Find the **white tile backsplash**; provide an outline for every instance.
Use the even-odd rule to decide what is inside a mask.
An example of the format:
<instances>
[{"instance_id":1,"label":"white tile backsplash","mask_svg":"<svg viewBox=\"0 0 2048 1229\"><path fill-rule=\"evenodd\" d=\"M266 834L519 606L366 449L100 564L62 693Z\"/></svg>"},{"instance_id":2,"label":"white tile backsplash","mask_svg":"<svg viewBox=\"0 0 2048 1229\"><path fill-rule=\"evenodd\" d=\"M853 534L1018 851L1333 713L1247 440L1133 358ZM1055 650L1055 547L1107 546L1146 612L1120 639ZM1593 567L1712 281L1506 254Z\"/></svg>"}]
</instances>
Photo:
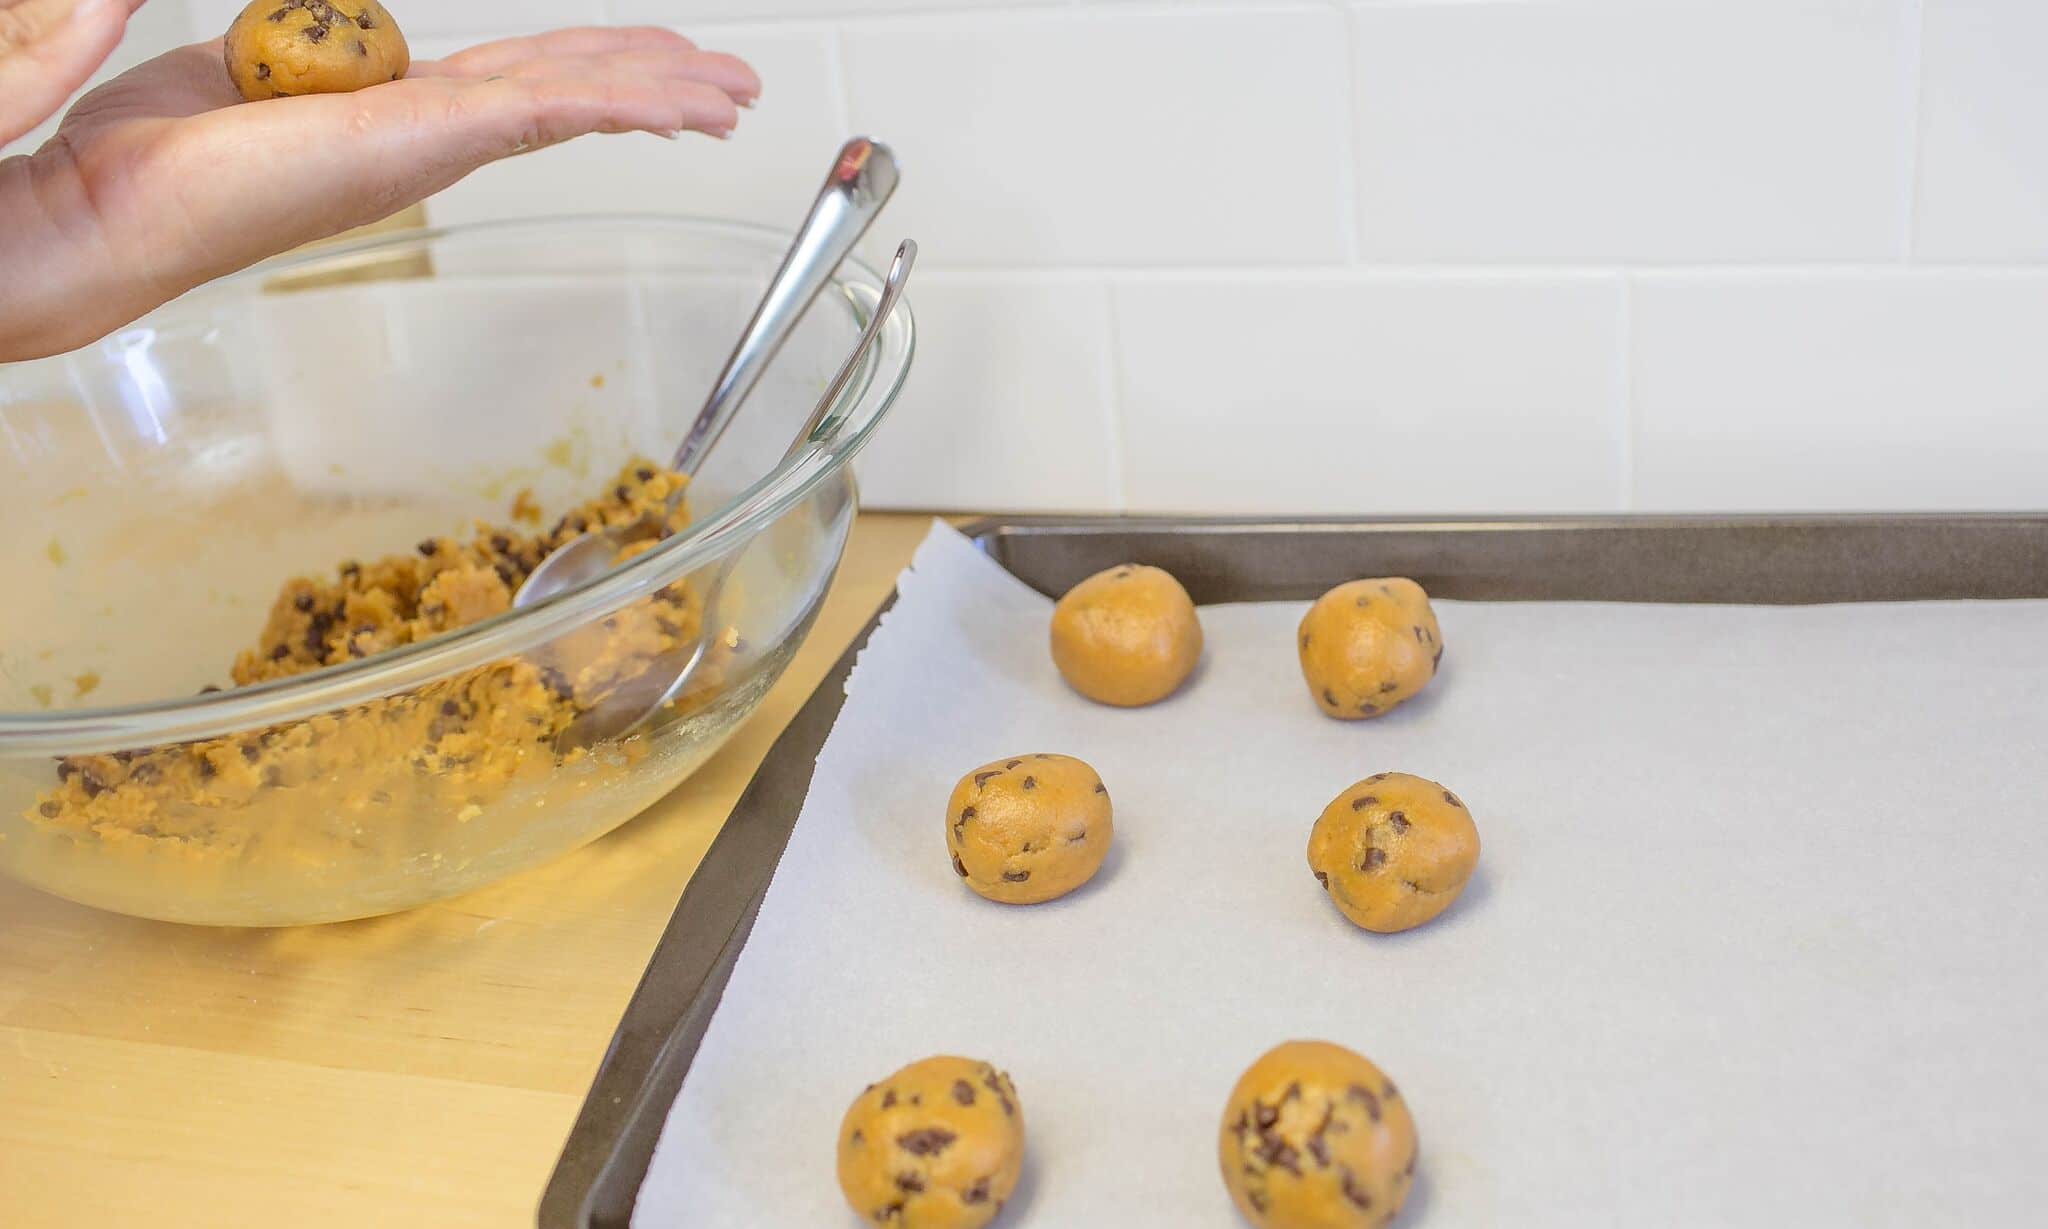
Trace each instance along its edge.
<instances>
[{"instance_id":1,"label":"white tile backsplash","mask_svg":"<svg viewBox=\"0 0 2048 1229\"><path fill-rule=\"evenodd\" d=\"M2038 0L1924 0L1922 111L1919 140L1915 257L1929 261L2048 261L2048 70L2048 5Z\"/></svg>"},{"instance_id":2,"label":"white tile backsplash","mask_svg":"<svg viewBox=\"0 0 2048 1229\"><path fill-rule=\"evenodd\" d=\"M1609 275L1495 277L1362 274L1342 277L1170 278L1120 281L1114 291L1128 506L1142 512L1327 513L1610 511L1623 506L1623 466L1618 436L1622 306L1619 278Z\"/></svg>"},{"instance_id":3,"label":"white tile backsplash","mask_svg":"<svg viewBox=\"0 0 2048 1229\"><path fill-rule=\"evenodd\" d=\"M437 223L560 212L665 211L795 224L841 139L860 130L896 145L906 180L870 245L879 256L907 233L924 245L912 297L923 333L908 393L863 463L870 505L1096 511L1368 512L2048 506L2048 266L2048 5L2035 0L701 0L415 0L397 13L421 58L542 27L608 20L668 25L756 64L765 92L732 141L596 136L487 168L431 202ZM239 7L233 0L151 0L101 78L185 39L216 37Z\"/></svg>"},{"instance_id":4,"label":"white tile backsplash","mask_svg":"<svg viewBox=\"0 0 2048 1229\"><path fill-rule=\"evenodd\" d=\"M1328 7L1277 6L1257 11L1186 9L936 18L848 24L842 28L852 124L896 145L905 158L905 182L890 221L925 244L932 258L952 266L1161 265L1325 262L1344 259L1346 250L1345 81L1341 17Z\"/></svg>"},{"instance_id":5,"label":"white tile backsplash","mask_svg":"<svg viewBox=\"0 0 2048 1229\"><path fill-rule=\"evenodd\" d=\"M1676 510L2048 509L2048 273L1900 272L1828 275L1642 274L1632 284L1632 384L1637 416L1636 506Z\"/></svg>"},{"instance_id":6,"label":"white tile backsplash","mask_svg":"<svg viewBox=\"0 0 2048 1229\"><path fill-rule=\"evenodd\" d=\"M1096 511L1117 506L1116 458L1108 403L1109 365L1107 293L1101 282L1091 278L941 276L922 276L911 293L917 322L917 353L909 382L894 411L859 462L862 496L870 505L934 509L963 508L1010 511Z\"/></svg>"},{"instance_id":7,"label":"white tile backsplash","mask_svg":"<svg viewBox=\"0 0 2048 1229\"><path fill-rule=\"evenodd\" d=\"M1907 0L1557 0L1551 3L1366 4L1353 7L1361 249L1367 258L1397 262L1570 263L1888 260L1902 255L1909 82Z\"/></svg>"}]
</instances>

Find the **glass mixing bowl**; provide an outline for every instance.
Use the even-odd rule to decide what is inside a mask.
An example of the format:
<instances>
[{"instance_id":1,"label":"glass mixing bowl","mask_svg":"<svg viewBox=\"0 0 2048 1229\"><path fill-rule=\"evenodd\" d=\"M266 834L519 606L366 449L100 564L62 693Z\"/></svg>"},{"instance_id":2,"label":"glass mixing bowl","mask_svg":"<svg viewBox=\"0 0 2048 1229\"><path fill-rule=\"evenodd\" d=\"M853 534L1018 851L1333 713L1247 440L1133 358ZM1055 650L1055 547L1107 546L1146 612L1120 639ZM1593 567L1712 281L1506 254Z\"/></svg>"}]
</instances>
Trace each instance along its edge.
<instances>
[{"instance_id":1,"label":"glass mixing bowl","mask_svg":"<svg viewBox=\"0 0 2048 1229\"><path fill-rule=\"evenodd\" d=\"M592 498L629 495L676 446L786 248L788 236L751 226L655 217L537 220L413 232L287 257L199 289L90 348L0 369L0 871L67 898L140 916L206 924L285 925L375 915L461 892L593 839L643 810L708 758L761 700L809 629L843 550L856 503L849 463L892 403L913 358L912 319L900 309L805 453L781 457L874 309L880 276L850 261L818 301L687 491L690 524L587 586L517 612L502 604L567 511ZM631 736L583 749L555 737L573 715L694 636L706 587L729 558L704 665L681 698ZM413 642L288 677L260 678L300 640L355 651L407 626Z\"/></svg>"}]
</instances>

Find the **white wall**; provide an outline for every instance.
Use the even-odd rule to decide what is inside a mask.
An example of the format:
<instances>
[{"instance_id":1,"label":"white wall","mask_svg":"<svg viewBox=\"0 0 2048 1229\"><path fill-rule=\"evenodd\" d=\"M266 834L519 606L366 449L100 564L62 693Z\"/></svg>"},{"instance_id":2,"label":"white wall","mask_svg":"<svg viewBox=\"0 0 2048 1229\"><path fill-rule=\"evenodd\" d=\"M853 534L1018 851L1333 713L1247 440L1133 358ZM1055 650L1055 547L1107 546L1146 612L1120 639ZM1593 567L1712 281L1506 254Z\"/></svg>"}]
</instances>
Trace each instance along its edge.
<instances>
[{"instance_id":1,"label":"white wall","mask_svg":"<svg viewBox=\"0 0 2048 1229\"><path fill-rule=\"evenodd\" d=\"M437 221L559 210L663 209L794 222L840 137L858 130L893 143L906 164L905 187L879 231L917 236L926 252L913 293L924 341L910 390L864 466L871 504L926 507L1255 512L2048 507L2048 5L2039 0L1381 0L1365 3L867 0L420 0L395 6L423 57L483 38L575 19L664 23L756 63L766 91L732 142L593 139L490 168L432 202ZM189 0L195 35L224 27L234 0Z\"/></svg>"}]
</instances>

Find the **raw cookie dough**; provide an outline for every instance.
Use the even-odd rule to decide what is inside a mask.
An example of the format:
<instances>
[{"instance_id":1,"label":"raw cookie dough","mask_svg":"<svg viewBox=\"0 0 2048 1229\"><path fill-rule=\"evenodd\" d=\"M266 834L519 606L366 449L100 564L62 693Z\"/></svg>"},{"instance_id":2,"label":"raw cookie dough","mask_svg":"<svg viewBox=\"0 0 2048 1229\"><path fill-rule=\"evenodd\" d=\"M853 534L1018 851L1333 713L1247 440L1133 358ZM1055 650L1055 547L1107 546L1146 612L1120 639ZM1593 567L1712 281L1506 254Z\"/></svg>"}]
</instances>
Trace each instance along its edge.
<instances>
[{"instance_id":1,"label":"raw cookie dough","mask_svg":"<svg viewBox=\"0 0 2048 1229\"><path fill-rule=\"evenodd\" d=\"M696 638L702 614L700 597L680 581L594 625L555 639L544 653L508 659L395 696L274 728L191 743L59 760L56 787L42 793L27 817L45 829L107 844L303 860L389 845L395 856L434 851L433 822L466 822L514 782L544 780L562 760L552 741L568 723L667 649ZM231 673L237 686L291 676L424 640L507 610L513 592L546 555L595 526L625 523L662 510L687 482L683 476L638 460L625 467L602 494L538 534L480 525L470 542L428 538L410 554L343 564L331 578L305 577L284 584L255 647L240 654ZM678 497L665 513L670 533L688 523L688 506ZM703 686L717 685L720 662L713 660Z\"/></svg>"},{"instance_id":2,"label":"raw cookie dough","mask_svg":"<svg viewBox=\"0 0 2048 1229\"><path fill-rule=\"evenodd\" d=\"M1111 801L1101 778L1084 762L1064 755L1034 754L990 762L963 776L948 799L945 833L953 868L975 892L991 900L1013 904L1036 904L1062 896L1087 882L1099 869L1113 838Z\"/></svg>"},{"instance_id":3,"label":"raw cookie dough","mask_svg":"<svg viewBox=\"0 0 2048 1229\"><path fill-rule=\"evenodd\" d=\"M1156 567L1127 564L1093 575L1071 588L1056 604L1051 623L1051 651L1058 670L1071 688L1099 703L1130 707L1152 704L1175 692L1190 675L1202 654L1203 634L1190 596L1172 575Z\"/></svg>"},{"instance_id":4,"label":"raw cookie dough","mask_svg":"<svg viewBox=\"0 0 2048 1229\"><path fill-rule=\"evenodd\" d=\"M1224 1182L1241 1214L1260 1229L1375 1229L1394 1219L1410 1191L1418 1155L1414 1123L1396 1086L1374 1064L1350 1050L1322 1041L1295 1041L1273 1048L1247 1069L1234 1088L1225 1109L1219 1140L1219 1157Z\"/></svg>"},{"instance_id":5,"label":"raw cookie dough","mask_svg":"<svg viewBox=\"0 0 2048 1229\"><path fill-rule=\"evenodd\" d=\"M1476 827L1463 802L1439 783L1404 773L1380 773L1352 785L1327 806L1315 823L1308 846L1308 864L1341 912L1358 927L1384 933L1403 931L1432 920L1458 898L1474 868L1481 848Z\"/></svg>"},{"instance_id":6,"label":"raw cookie dough","mask_svg":"<svg viewBox=\"0 0 2048 1229\"><path fill-rule=\"evenodd\" d=\"M291 95L349 92L403 77L410 67L409 47L397 24L377 0L254 0L235 19L224 37L223 52L227 70L242 98L252 101Z\"/></svg>"},{"instance_id":7,"label":"raw cookie dough","mask_svg":"<svg viewBox=\"0 0 2048 1229\"><path fill-rule=\"evenodd\" d=\"M1389 577L1351 581L1333 588L1312 605L1300 623L1297 636L1301 669L1312 696L1326 714L1346 720L1378 716L1417 694L1434 678L1443 650L1438 623L1423 588L1410 579Z\"/></svg>"},{"instance_id":8,"label":"raw cookie dough","mask_svg":"<svg viewBox=\"0 0 2048 1229\"><path fill-rule=\"evenodd\" d=\"M846 1201L864 1220L896 1229L979 1229L999 1212L1018 1182L1024 1148L1023 1121L1016 1091L1008 1076L985 1062L940 1055L911 1064L864 1091L846 1111L837 1140L837 1177Z\"/></svg>"}]
</instances>

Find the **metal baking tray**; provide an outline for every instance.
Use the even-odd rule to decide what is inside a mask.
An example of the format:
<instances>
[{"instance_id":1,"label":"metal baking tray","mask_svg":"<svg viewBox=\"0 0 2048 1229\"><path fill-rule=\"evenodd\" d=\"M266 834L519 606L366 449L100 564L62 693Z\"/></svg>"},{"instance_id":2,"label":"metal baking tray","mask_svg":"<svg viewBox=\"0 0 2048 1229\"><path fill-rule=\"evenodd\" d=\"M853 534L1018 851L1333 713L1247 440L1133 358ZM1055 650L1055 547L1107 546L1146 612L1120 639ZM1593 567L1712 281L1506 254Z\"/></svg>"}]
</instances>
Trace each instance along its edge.
<instances>
[{"instance_id":1,"label":"metal baking tray","mask_svg":"<svg viewBox=\"0 0 2048 1229\"><path fill-rule=\"evenodd\" d=\"M986 554L1028 584L1052 596L1097 571L1131 559L1162 566L1180 578L1198 603L1311 599L1335 583L1366 575L1409 575L1435 596L1448 599L1766 604L1953 599L2048 598L2048 514L2032 515L1316 521L1059 518L986 519L964 529ZM538 1209L541 1229L624 1229L661 1130L726 985L805 798L815 760L843 704L845 680L875 624L871 621L781 735L688 885L620 1022Z\"/></svg>"}]
</instances>

